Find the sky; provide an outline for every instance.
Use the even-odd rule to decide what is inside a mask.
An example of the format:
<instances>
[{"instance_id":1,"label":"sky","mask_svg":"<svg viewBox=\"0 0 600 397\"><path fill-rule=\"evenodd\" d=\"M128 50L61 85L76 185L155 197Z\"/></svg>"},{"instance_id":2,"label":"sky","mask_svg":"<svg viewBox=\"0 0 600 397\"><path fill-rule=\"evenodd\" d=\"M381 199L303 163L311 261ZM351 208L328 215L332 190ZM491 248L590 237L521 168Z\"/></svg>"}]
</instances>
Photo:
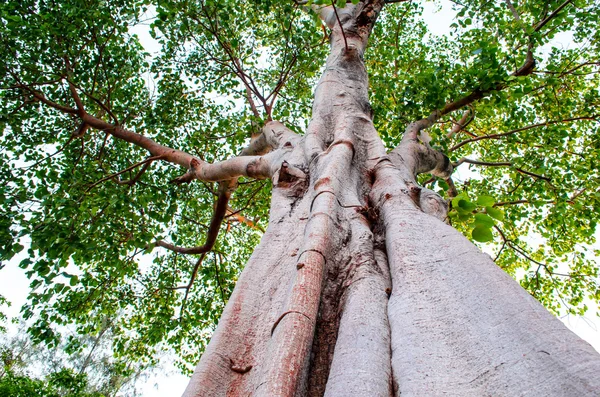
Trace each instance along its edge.
<instances>
[{"instance_id":1,"label":"sky","mask_svg":"<svg viewBox=\"0 0 600 397\"><path fill-rule=\"evenodd\" d=\"M3 311L10 317L19 317L20 307L25 303L29 288L29 282L22 269L18 268L18 264L25 256L27 250L23 250L20 255L11 260L0 273L0 292L12 303L11 307ZM165 362L164 367L161 371L150 376L139 384L143 396L147 397L172 396L182 395L189 379L181 374L169 363ZM587 305L592 307L584 317L568 316L561 318L562 322L570 329L593 346L600 353L600 319L597 311L593 309L594 305ZM424 5L424 12L423 16L433 34L443 35L447 33L452 22L452 12L448 2L443 2L446 6L439 10L437 6L427 1ZM130 32L136 34L148 52L152 55L156 55L160 48L157 42L150 36L148 25L139 25L131 28ZM571 38L568 34L559 35L554 41L552 45L563 46L572 46ZM460 179L473 177L464 166L455 177ZM148 77L148 85L153 84ZM11 332L17 332L13 328ZM551 46L547 46L548 51ZM147 16L152 17L151 13Z\"/></svg>"}]
</instances>

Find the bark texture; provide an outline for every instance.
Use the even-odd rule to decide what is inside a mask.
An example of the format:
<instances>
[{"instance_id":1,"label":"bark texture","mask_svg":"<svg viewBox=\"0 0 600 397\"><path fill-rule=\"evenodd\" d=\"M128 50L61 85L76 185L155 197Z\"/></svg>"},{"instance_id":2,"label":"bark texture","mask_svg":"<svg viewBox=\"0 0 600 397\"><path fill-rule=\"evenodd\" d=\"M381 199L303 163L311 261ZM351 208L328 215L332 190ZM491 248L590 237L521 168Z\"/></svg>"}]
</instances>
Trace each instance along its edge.
<instances>
[{"instance_id":1,"label":"bark texture","mask_svg":"<svg viewBox=\"0 0 600 397\"><path fill-rule=\"evenodd\" d=\"M365 1L337 10L337 18L332 7L319 8L319 13L332 30L330 55L314 96L313 117L304 136L297 136L276 121L268 123L254 145L260 147L232 163L225 176L244 175L270 176L274 184L269 226L241 276L214 335L183 396L454 396L600 396L600 356L586 343L573 334L464 237L443 222L448 208L442 197L417 185L415 178L418 173L431 173L447 178L453 170L446 157L419 140L420 124L410 125L400 146L388 154L374 128L368 98L368 77L362 60L368 37L384 1ZM190 172L207 180L211 168L191 165ZM265 156L265 148L275 149Z\"/></svg>"}]
</instances>

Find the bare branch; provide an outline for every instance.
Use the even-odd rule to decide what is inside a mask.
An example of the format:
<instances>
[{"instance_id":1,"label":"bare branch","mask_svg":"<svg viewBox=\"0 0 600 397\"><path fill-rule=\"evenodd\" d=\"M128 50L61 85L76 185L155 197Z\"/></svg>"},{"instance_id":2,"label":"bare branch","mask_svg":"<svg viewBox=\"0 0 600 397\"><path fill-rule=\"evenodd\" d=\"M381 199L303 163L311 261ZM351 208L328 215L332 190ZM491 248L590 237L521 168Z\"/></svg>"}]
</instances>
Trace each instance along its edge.
<instances>
[{"instance_id":1,"label":"bare branch","mask_svg":"<svg viewBox=\"0 0 600 397\"><path fill-rule=\"evenodd\" d=\"M31 93L34 98L46 105L67 114L72 114L76 115L79 111L77 109L71 108L57 103L46 98L43 93L33 89L25 85L19 84L12 87L15 88L23 89Z\"/></svg>"},{"instance_id":2,"label":"bare branch","mask_svg":"<svg viewBox=\"0 0 600 397\"><path fill-rule=\"evenodd\" d=\"M240 211L235 211L230 207L228 207L226 217L231 217L233 218L240 223L245 225L250 228L256 230L258 230L264 233L266 231L254 221L251 220L241 215Z\"/></svg>"},{"instance_id":3,"label":"bare branch","mask_svg":"<svg viewBox=\"0 0 600 397\"><path fill-rule=\"evenodd\" d=\"M512 166L512 163L508 162L491 162L479 161L466 158L463 157L453 164L454 167L457 167L464 163L474 164L475 165L490 166L494 167L507 166Z\"/></svg>"},{"instance_id":4,"label":"bare branch","mask_svg":"<svg viewBox=\"0 0 600 397\"><path fill-rule=\"evenodd\" d=\"M516 200L514 201L502 202L498 202L493 205L493 207L506 206L511 205L515 205L529 203L531 202L528 200Z\"/></svg>"},{"instance_id":5,"label":"bare branch","mask_svg":"<svg viewBox=\"0 0 600 397\"><path fill-rule=\"evenodd\" d=\"M103 178L96 182L91 185L86 191L86 193L88 192L101 183L114 178L126 172L130 171L143 165L148 165L152 162L161 158L161 156L153 156L155 157L150 157L142 161L132 165L123 170Z\"/></svg>"},{"instance_id":6,"label":"bare branch","mask_svg":"<svg viewBox=\"0 0 600 397\"><path fill-rule=\"evenodd\" d=\"M203 253L201 257L199 258L194 267L188 285L184 287L186 291L183 299L182 304L180 311L180 319L182 318L184 313L186 304L189 294L191 287L193 284L197 275L199 269L207 253Z\"/></svg>"},{"instance_id":7,"label":"bare branch","mask_svg":"<svg viewBox=\"0 0 600 397\"><path fill-rule=\"evenodd\" d=\"M178 247L172 244L162 241L155 242L156 246L162 247L181 254L203 254L211 250L216 241L221 224L226 214L230 197L235 184L236 180L222 182L219 186L219 193L215 207L215 211L211 220L205 243L201 246L188 248Z\"/></svg>"},{"instance_id":8,"label":"bare branch","mask_svg":"<svg viewBox=\"0 0 600 397\"><path fill-rule=\"evenodd\" d=\"M527 33L526 29L523 25L522 21L519 15L511 1L512 0L505 0L505 2L507 5L507 6L513 15L513 16L515 19L525 32L526 33Z\"/></svg>"},{"instance_id":9,"label":"bare branch","mask_svg":"<svg viewBox=\"0 0 600 397\"><path fill-rule=\"evenodd\" d=\"M118 184L125 185L133 186L145 173L152 163L153 161L154 160L145 162L140 170L134 177L127 181L123 181L118 179L119 178L115 178L115 180Z\"/></svg>"},{"instance_id":10,"label":"bare branch","mask_svg":"<svg viewBox=\"0 0 600 397\"><path fill-rule=\"evenodd\" d=\"M341 31L344 41L345 46L345 50L348 51L348 45L345 33L341 22L338 14L337 9L335 5L335 0L332 0L332 1L331 5Z\"/></svg>"},{"instance_id":11,"label":"bare branch","mask_svg":"<svg viewBox=\"0 0 600 397\"><path fill-rule=\"evenodd\" d=\"M496 134L485 135L472 138L463 141L450 148L449 153L467 144L478 141L482 140L491 139L497 139L517 133L523 131L538 127L546 126L556 124L582 120L597 120L598 116L584 116L564 119L562 120L555 120L534 124L516 129L508 132Z\"/></svg>"},{"instance_id":12,"label":"bare branch","mask_svg":"<svg viewBox=\"0 0 600 397\"><path fill-rule=\"evenodd\" d=\"M466 109L468 110L465 110L461 118L457 123L453 121L453 125L450 132L447 134L447 138L451 138L456 134L466 127L473 119L474 118L469 116L473 113L471 109Z\"/></svg>"},{"instance_id":13,"label":"bare branch","mask_svg":"<svg viewBox=\"0 0 600 397\"><path fill-rule=\"evenodd\" d=\"M509 167L513 167L517 172L534 177L535 178L541 179L551 183L551 179L548 177L524 170L522 168L514 167L511 162L487 162L469 159L467 158L461 158L458 162L454 164L455 168L459 166L464 163L467 163L476 165L496 167L500 167L504 166Z\"/></svg>"}]
</instances>

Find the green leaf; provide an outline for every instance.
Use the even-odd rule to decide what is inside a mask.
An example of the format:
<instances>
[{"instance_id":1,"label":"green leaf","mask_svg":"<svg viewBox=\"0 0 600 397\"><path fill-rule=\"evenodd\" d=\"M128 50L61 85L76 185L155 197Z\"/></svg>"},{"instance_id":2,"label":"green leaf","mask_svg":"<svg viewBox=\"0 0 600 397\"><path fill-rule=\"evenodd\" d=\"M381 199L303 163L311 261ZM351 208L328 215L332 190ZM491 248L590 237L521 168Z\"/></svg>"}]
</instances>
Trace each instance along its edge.
<instances>
[{"instance_id":1,"label":"green leaf","mask_svg":"<svg viewBox=\"0 0 600 397\"><path fill-rule=\"evenodd\" d=\"M474 224L478 226L483 226L489 228L493 227L495 224L495 222L489 215L481 213L478 213L474 215Z\"/></svg>"},{"instance_id":2,"label":"green leaf","mask_svg":"<svg viewBox=\"0 0 600 397\"><path fill-rule=\"evenodd\" d=\"M473 216L474 215L470 212L458 211L458 217L461 221L465 222L472 218Z\"/></svg>"},{"instance_id":3,"label":"green leaf","mask_svg":"<svg viewBox=\"0 0 600 397\"><path fill-rule=\"evenodd\" d=\"M499 209L494 207L489 206L487 207L486 208L486 213L492 217L496 219L501 221L504 220L504 213L503 211Z\"/></svg>"},{"instance_id":4,"label":"green leaf","mask_svg":"<svg viewBox=\"0 0 600 397\"><path fill-rule=\"evenodd\" d=\"M475 210L477 206L473 203L471 201L464 199L462 199L458 201L458 207L465 211L469 211L468 212Z\"/></svg>"},{"instance_id":5,"label":"green leaf","mask_svg":"<svg viewBox=\"0 0 600 397\"><path fill-rule=\"evenodd\" d=\"M477 197L477 205L486 207L491 206L497 201L493 198L493 197L485 195L484 195Z\"/></svg>"},{"instance_id":6,"label":"green leaf","mask_svg":"<svg viewBox=\"0 0 600 397\"><path fill-rule=\"evenodd\" d=\"M487 242L492 240L493 239L493 235L491 229L487 227L483 226L476 226L472 231L472 235L473 239L479 242Z\"/></svg>"}]
</instances>

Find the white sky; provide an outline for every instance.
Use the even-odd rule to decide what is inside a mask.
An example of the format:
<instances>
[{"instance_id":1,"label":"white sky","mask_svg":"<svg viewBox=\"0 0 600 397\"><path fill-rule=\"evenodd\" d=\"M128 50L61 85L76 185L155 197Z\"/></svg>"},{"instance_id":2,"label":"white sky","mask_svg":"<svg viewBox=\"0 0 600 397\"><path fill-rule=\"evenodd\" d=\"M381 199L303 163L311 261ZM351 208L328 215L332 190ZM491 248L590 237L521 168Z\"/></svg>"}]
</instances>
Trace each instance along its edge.
<instances>
[{"instance_id":1,"label":"white sky","mask_svg":"<svg viewBox=\"0 0 600 397\"><path fill-rule=\"evenodd\" d=\"M29 291L29 282L22 269L18 268L18 263L27 255L24 249L21 254L8 263L6 267L0 272L0 293L10 300L13 305L8 309L3 311L10 317L20 318L19 311L21 306L26 302L26 298ZM188 382L188 378L178 373L176 369L169 363L165 363L165 368L160 374L152 376L143 384L139 384L144 397L177 396L182 394ZM600 320L592 305L588 305L592 307L584 317L568 316L561 319L566 326L593 346L600 353ZM423 5L425 10L423 16L433 34L446 35L452 22L452 13L449 2L444 2L445 6L440 12L436 12L437 8L434 4L428 2ZM131 32L137 34L145 48L151 55L155 55L159 50L159 45L149 34L147 25L132 27ZM557 45L569 46L571 38L568 34L561 35L555 40ZM458 178L465 178L469 176L465 168L464 175L460 174ZM13 328L10 332L16 332Z\"/></svg>"}]
</instances>

